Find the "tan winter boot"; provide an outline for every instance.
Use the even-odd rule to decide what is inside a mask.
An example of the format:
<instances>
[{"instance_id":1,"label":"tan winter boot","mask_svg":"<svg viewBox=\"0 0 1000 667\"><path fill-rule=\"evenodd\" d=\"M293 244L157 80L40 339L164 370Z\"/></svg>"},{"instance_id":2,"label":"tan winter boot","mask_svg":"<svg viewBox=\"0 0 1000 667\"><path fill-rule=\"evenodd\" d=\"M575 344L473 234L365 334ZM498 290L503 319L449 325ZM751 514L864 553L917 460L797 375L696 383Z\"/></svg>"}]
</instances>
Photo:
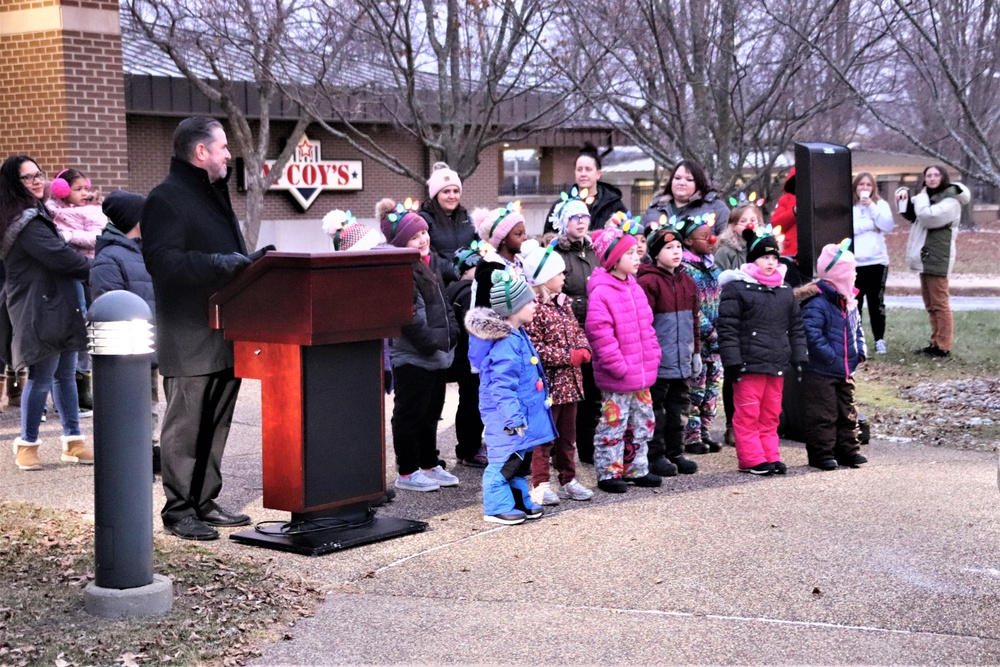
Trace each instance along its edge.
<instances>
[{"instance_id":1,"label":"tan winter boot","mask_svg":"<svg viewBox=\"0 0 1000 667\"><path fill-rule=\"evenodd\" d=\"M13 442L13 451L15 455L15 463L20 470L30 471L33 470L41 470L42 466L38 454L39 443L26 441L19 437Z\"/></svg>"},{"instance_id":2,"label":"tan winter boot","mask_svg":"<svg viewBox=\"0 0 1000 667\"><path fill-rule=\"evenodd\" d=\"M90 465L94 464L94 454L92 449L87 447L85 439L83 435L72 435L70 436L61 436L61 440L63 447L61 458L62 462Z\"/></svg>"}]
</instances>

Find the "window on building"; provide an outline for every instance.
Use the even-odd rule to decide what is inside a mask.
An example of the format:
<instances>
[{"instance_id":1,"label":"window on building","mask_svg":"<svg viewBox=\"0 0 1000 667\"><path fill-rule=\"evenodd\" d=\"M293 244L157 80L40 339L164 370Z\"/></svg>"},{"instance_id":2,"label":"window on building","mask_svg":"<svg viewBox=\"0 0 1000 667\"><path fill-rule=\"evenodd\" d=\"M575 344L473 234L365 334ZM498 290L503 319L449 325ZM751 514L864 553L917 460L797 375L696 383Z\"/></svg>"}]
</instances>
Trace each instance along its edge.
<instances>
[{"instance_id":1,"label":"window on building","mask_svg":"<svg viewBox=\"0 0 1000 667\"><path fill-rule=\"evenodd\" d=\"M503 154L503 182L500 195L506 196L535 194L539 192L540 169L540 151L532 148L523 148L519 149L504 149Z\"/></svg>"}]
</instances>

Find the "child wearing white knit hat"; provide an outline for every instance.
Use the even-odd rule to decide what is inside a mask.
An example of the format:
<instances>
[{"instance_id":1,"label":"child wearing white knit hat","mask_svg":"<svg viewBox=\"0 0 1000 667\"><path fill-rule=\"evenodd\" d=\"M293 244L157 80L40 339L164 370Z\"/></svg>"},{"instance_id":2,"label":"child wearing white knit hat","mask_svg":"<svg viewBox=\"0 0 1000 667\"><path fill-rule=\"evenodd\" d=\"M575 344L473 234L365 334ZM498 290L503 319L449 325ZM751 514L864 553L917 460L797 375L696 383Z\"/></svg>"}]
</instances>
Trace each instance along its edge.
<instances>
[{"instance_id":1,"label":"child wearing white knit hat","mask_svg":"<svg viewBox=\"0 0 1000 667\"><path fill-rule=\"evenodd\" d=\"M584 398L581 366L591 360L590 344L570 305L572 300L562 293L566 265L561 255L554 251L559 239L554 239L548 246L541 246L534 240L525 241L521 249L521 258L526 278L538 296L534 319L524 327L536 347L551 392L552 414L558 434L554 441L536 446L532 459L532 499L540 505L556 505L563 499L585 501L593 497L593 491L577 482L575 470L577 403ZM550 466L553 461L557 470L560 487L558 492L552 490Z\"/></svg>"}]
</instances>

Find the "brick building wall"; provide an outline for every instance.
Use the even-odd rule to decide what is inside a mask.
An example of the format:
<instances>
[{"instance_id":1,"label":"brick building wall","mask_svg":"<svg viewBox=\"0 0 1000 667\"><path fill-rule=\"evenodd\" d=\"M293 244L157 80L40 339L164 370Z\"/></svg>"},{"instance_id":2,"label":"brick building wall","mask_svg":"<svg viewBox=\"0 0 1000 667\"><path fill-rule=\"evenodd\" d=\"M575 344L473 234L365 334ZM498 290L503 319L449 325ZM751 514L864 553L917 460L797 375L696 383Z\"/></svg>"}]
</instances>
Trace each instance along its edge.
<instances>
[{"instance_id":1,"label":"brick building wall","mask_svg":"<svg viewBox=\"0 0 1000 667\"><path fill-rule=\"evenodd\" d=\"M305 213L287 192L271 192L266 195L263 219L287 226L302 221L310 221L313 231L319 228L319 222L328 211L335 208L349 209L360 219L373 219L375 204L384 196L399 200L408 196L423 200L427 189L404 176L397 175L356 151L344 141L331 136L314 125L306 132L311 140L321 142L323 160L347 159L363 161L364 189L356 192L322 192ZM127 120L129 176L128 189L146 194L165 177L168 171L172 149L172 135L180 119L161 116L129 115ZM470 209L476 206L497 207L498 161L495 147L484 151L479 169L463 183L462 203ZM421 170L425 164L422 148L411 139L387 129L386 147L403 160ZM282 140L293 129L294 123L273 121L271 155L276 157ZM230 188L235 211L242 218L245 214L245 196L238 192L234 177Z\"/></svg>"},{"instance_id":2,"label":"brick building wall","mask_svg":"<svg viewBox=\"0 0 1000 667\"><path fill-rule=\"evenodd\" d=\"M122 187L128 182L123 77L117 0L6 0L0 7L0 125L5 129L0 136L0 151L4 154L27 153L36 158L42 168L52 174L71 166L86 172L96 186L105 191Z\"/></svg>"}]
</instances>

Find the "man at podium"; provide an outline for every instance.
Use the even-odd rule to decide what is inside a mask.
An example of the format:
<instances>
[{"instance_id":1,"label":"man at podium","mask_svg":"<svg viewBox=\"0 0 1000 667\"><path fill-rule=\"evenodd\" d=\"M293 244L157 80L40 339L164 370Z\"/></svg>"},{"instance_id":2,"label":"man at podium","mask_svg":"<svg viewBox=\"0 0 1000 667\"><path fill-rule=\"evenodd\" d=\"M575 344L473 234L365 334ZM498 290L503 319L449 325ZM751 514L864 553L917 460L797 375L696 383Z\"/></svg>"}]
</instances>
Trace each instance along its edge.
<instances>
[{"instance_id":1,"label":"man at podium","mask_svg":"<svg viewBox=\"0 0 1000 667\"><path fill-rule=\"evenodd\" d=\"M166 532L188 540L215 540L220 536L213 526L238 526L250 524L250 516L228 512L215 502L222 488L221 463L241 382L235 375L233 343L223 339L223 330L209 328L209 298L251 262L228 192L228 149L226 135L219 121L195 116L181 121L174 134L174 153L167 178L150 193L142 215L144 261L152 277L156 304L156 346L166 399L161 438L162 479L166 500L160 515Z\"/></svg>"}]
</instances>

